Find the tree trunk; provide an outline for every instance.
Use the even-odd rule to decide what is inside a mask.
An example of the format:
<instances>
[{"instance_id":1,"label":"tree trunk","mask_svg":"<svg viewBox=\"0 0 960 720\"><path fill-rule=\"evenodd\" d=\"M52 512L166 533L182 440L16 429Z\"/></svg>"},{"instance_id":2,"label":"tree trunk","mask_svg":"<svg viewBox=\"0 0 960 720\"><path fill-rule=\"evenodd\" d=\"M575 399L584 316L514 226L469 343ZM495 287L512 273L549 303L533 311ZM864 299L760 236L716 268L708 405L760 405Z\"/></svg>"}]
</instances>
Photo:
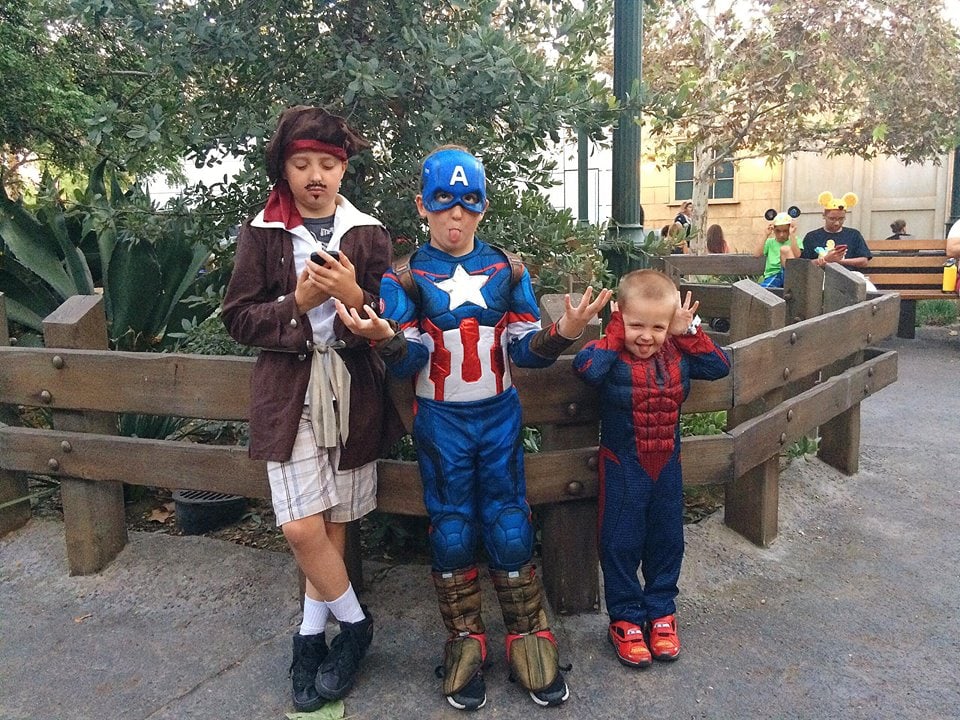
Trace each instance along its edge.
<instances>
[{"instance_id":1,"label":"tree trunk","mask_svg":"<svg viewBox=\"0 0 960 720\"><path fill-rule=\"evenodd\" d=\"M706 144L695 147L693 157L693 199L695 217L693 233L690 238L691 253L698 255L706 254L706 242L705 237L708 215L708 200L713 167L714 163L712 153Z\"/></svg>"}]
</instances>

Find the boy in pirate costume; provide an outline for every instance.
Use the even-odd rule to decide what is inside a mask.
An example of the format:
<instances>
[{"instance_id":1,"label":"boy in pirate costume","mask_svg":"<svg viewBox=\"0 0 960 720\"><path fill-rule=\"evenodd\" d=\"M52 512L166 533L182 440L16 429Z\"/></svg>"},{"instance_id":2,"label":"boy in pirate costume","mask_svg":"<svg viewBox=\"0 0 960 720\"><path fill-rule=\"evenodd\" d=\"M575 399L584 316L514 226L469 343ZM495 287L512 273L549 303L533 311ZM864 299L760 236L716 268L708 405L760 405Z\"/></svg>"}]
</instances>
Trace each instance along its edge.
<instances>
[{"instance_id":1,"label":"boy in pirate costume","mask_svg":"<svg viewBox=\"0 0 960 720\"><path fill-rule=\"evenodd\" d=\"M483 164L463 148L445 145L429 155L422 165L418 212L429 224L430 241L383 278L380 314L369 307L365 315L338 305L342 320L355 332L371 339L394 375L415 378L416 410L414 429L425 501L431 520L432 575L448 637L445 645L443 691L452 707L475 711L487 701L482 669L487 644L480 604L479 572L475 560L476 543L482 539L490 560L490 571L507 630L506 647L512 673L539 706L557 706L570 696L559 666L556 642L541 603L541 585L532 565L533 533L525 489L519 398L511 380L511 362L522 367L548 367L579 335L611 295L604 289L592 303L593 289L588 289L575 307L567 297L564 315L550 327L541 329L539 312L528 272L516 257L485 243L474 234L488 205Z\"/></svg>"},{"instance_id":2,"label":"boy in pirate costume","mask_svg":"<svg viewBox=\"0 0 960 720\"><path fill-rule=\"evenodd\" d=\"M377 456L399 435L400 425L384 397L385 366L366 340L351 334L337 318L334 301L356 308L373 301L379 295L380 281L392 260L390 236L378 220L359 211L338 192L350 157L369 145L342 119L316 107L298 106L285 109L266 148L267 174L275 184L264 209L243 225L238 238L235 265L224 301L223 318L228 331L238 342L261 348L251 379L249 456L266 461L276 518L307 581L302 626L293 639L292 685L294 706L301 712L315 711L326 701L342 697L353 685L373 633L372 618L351 587L343 559L346 524L375 509ZM324 631L331 614L341 629L328 648Z\"/></svg>"}]
</instances>

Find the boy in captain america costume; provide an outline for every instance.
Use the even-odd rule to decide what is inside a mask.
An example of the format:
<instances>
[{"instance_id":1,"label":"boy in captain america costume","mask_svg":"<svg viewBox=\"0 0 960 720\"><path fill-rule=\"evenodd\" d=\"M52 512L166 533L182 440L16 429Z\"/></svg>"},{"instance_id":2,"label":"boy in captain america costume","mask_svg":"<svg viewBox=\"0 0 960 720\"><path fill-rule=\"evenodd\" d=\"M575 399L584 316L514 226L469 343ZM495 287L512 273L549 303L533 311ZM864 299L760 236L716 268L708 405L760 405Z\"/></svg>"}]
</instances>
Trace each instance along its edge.
<instances>
[{"instance_id":1,"label":"boy in captain america costume","mask_svg":"<svg viewBox=\"0 0 960 720\"><path fill-rule=\"evenodd\" d=\"M681 404L689 392L691 379L718 379L729 374L729 358L701 328L689 291L682 305L674 281L656 270L637 270L621 278L617 302L602 339L588 343L574 358L574 370L586 383L600 388L601 432L599 455L600 494L599 547L606 605L610 620L607 636L621 664L640 668L649 666L653 660L675 660L681 653L675 616L677 588L683 554L683 508L679 421Z\"/></svg>"},{"instance_id":2,"label":"boy in captain america costume","mask_svg":"<svg viewBox=\"0 0 960 720\"><path fill-rule=\"evenodd\" d=\"M567 348L611 297L610 290L600 290L595 301L590 287L575 307L567 296L564 315L550 327L541 329L539 312L528 272L504 251L484 243L474 235L488 205L483 164L463 148L445 145L426 157L421 172L422 192L416 198L418 212L429 224L430 242L385 275L381 287L381 315L366 307L367 317L338 305L341 318L350 329L371 339L392 373L401 377L415 376L416 414L413 427L426 504L431 520L432 574L443 620L450 635L445 645L443 691L452 707L475 711L487 701L482 669L486 654L486 639L480 604L479 574L474 557L477 541L482 539L490 559L490 570L507 629L507 653L513 674L539 706L560 705L570 694L559 668L557 646L542 606L540 582L531 563L533 534L525 487L519 398L511 380L511 362L522 367L547 367Z\"/></svg>"}]
</instances>

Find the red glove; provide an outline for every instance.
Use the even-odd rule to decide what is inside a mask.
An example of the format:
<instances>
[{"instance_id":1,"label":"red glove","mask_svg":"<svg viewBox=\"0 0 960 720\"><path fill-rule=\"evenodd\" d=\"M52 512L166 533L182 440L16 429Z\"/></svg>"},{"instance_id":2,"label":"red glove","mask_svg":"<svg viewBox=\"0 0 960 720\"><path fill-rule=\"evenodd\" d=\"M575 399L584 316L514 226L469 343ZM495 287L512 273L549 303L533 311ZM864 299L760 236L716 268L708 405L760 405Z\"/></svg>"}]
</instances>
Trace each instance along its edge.
<instances>
[{"instance_id":1,"label":"red glove","mask_svg":"<svg viewBox=\"0 0 960 720\"><path fill-rule=\"evenodd\" d=\"M607 349L619 351L624 348L625 338L625 329L622 316L618 310L612 313L609 321L604 329L604 336L602 342Z\"/></svg>"}]
</instances>

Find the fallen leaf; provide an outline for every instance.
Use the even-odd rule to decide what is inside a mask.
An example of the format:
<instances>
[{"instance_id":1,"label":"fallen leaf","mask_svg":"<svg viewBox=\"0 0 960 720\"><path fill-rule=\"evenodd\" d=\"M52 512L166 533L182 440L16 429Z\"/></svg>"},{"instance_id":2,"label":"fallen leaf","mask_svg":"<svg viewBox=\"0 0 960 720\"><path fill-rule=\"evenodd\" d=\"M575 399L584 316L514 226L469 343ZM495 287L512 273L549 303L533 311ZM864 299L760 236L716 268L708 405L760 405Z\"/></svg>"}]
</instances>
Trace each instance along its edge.
<instances>
[{"instance_id":1,"label":"fallen leaf","mask_svg":"<svg viewBox=\"0 0 960 720\"><path fill-rule=\"evenodd\" d=\"M74 622L79 624L83 622L83 621L92 617L92 613L88 613L74 618Z\"/></svg>"},{"instance_id":2,"label":"fallen leaf","mask_svg":"<svg viewBox=\"0 0 960 720\"><path fill-rule=\"evenodd\" d=\"M150 514L147 519L150 522L165 523L173 516L173 510L165 506L160 508L155 508Z\"/></svg>"},{"instance_id":3,"label":"fallen leaf","mask_svg":"<svg viewBox=\"0 0 960 720\"><path fill-rule=\"evenodd\" d=\"M302 712L286 713L286 717L290 720L341 720L345 715L345 710L343 700L339 700L323 706L319 709L313 712Z\"/></svg>"}]
</instances>

